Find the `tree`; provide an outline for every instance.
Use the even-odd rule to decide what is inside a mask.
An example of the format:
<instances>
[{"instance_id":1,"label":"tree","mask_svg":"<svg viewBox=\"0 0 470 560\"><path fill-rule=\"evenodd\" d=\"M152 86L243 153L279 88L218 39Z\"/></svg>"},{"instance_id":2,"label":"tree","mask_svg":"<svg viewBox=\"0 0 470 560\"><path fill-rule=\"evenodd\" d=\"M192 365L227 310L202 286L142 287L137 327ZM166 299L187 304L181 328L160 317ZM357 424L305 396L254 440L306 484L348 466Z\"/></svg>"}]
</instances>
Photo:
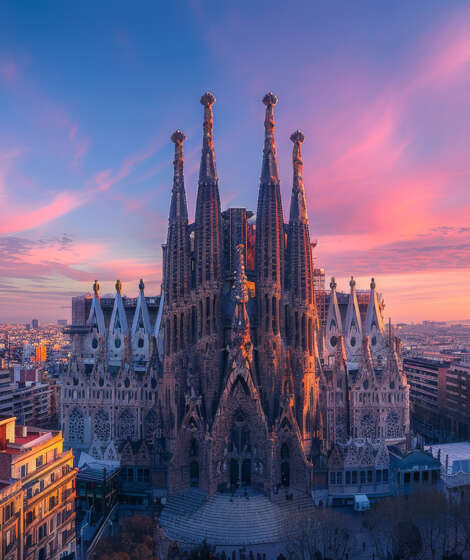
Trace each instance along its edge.
<instances>
[{"instance_id":1,"label":"tree","mask_svg":"<svg viewBox=\"0 0 470 560\"><path fill-rule=\"evenodd\" d=\"M117 536L103 538L96 548L93 556L95 560L157 560L155 552L156 545L154 520L148 516L135 514L133 517L120 519L120 529Z\"/></svg>"}]
</instances>

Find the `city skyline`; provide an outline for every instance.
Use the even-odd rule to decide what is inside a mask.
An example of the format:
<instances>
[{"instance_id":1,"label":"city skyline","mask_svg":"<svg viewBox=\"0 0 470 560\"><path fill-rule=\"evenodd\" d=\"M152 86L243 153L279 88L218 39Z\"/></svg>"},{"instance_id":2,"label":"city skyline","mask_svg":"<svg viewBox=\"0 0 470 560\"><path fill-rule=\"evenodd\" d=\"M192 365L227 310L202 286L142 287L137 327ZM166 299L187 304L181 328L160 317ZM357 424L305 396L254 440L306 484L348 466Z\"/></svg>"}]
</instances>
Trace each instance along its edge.
<instances>
[{"instance_id":1,"label":"city skyline","mask_svg":"<svg viewBox=\"0 0 470 560\"><path fill-rule=\"evenodd\" d=\"M190 4L182 14L171 6L158 14L149 7L133 18L118 4L111 15L99 6L92 27L79 11L67 17L57 6L51 15L12 5L2 7L0 50L0 94L6 115L0 142L0 190L2 194L0 273L0 299L3 320L27 321L36 315L42 322L64 317L72 295L88 292L95 277L100 281L103 293L114 292L115 279L120 277L129 296L137 296L139 278L144 278L148 296L161 292L161 243L165 242L173 160L170 134L178 127L187 135L185 179L191 220L194 214L201 136L198 109L200 95L209 88L215 95L215 144L222 207L241 205L255 211L263 142L263 94L269 89L278 95L276 136L285 221L292 184L290 133L299 127L304 133L304 172L312 239L319 239L315 263L338 278L338 289L348 290L349 273L355 274L358 288L366 289L374 275L392 321L469 319L470 299L468 295L470 244L469 142L465 124L470 102L468 96L470 53L470 10L457 1L426 9L424 2L399 9L342 6L340 17L326 7L300 5L294 14L288 7L272 10L246 4L237 9Z\"/></svg>"}]
</instances>

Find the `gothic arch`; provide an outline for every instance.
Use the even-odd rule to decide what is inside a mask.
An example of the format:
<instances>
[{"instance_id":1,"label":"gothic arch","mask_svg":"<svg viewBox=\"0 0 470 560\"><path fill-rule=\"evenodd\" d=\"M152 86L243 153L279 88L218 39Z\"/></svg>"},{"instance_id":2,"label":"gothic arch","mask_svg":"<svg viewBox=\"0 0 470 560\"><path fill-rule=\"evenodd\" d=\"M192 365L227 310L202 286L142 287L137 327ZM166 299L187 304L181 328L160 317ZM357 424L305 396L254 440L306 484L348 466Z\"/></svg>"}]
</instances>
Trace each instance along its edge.
<instances>
[{"instance_id":1,"label":"gothic arch","mask_svg":"<svg viewBox=\"0 0 470 560\"><path fill-rule=\"evenodd\" d=\"M79 408L74 408L69 416L68 427L68 438L69 442L80 443L84 443L85 431L85 421L83 412Z\"/></svg>"},{"instance_id":2,"label":"gothic arch","mask_svg":"<svg viewBox=\"0 0 470 560\"><path fill-rule=\"evenodd\" d=\"M158 424L158 417L155 411L152 408L146 415L144 421L144 439L147 441L153 441L157 438Z\"/></svg>"},{"instance_id":3,"label":"gothic arch","mask_svg":"<svg viewBox=\"0 0 470 560\"><path fill-rule=\"evenodd\" d=\"M104 409L99 409L96 413L94 417L93 428L94 436L98 439L102 441L109 441L111 433L111 428L108 414Z\"/></svg>"},{"instance_id":4,"label":"gothic arch","mask_svg":"<svg viewBox=\"0 0 470 560\"><path fill-rule=\"evenodd\" d=\"M387 414L385 425L386 423L385 430L385 437L389 438L400 437L400 430L399 419L398 415L396 411L391 411Z\"/></svg>"},{"instance_id":5,"label":"gothic arch","mask_svg":"<svg viewBox=\"0 0 470 560\"><path fill-rule=\"evenodd\" d=\"M129 439L133 440L136 436L135 419L134 415L129 409L125 409L120 415L118 421L118 432L120 439Z\"/></svg>"}]
</instances>

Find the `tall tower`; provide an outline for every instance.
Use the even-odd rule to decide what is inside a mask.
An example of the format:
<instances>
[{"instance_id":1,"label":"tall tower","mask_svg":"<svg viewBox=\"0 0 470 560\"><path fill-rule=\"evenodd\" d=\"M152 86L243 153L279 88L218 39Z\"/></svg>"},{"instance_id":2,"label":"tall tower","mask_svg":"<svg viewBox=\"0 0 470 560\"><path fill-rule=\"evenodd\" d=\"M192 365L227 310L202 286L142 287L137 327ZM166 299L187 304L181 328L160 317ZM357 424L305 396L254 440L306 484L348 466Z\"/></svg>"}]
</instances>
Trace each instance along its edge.
<instances>
[{"instance_id":1,"label":"tall tower","mask_svg":"<svg viewBox=\"0 0 470 560\"><path fill-rule=\"evenodd\" d=\"M204 107L203 136L203 141L199 177L196 208L195 229L195 285L197 290L213 289L214 285L219 283L221 279L222 247L222 235L220 202L213 137L213 115L212 106L216 100L212 93L207 92L201 98L201 103Z\"/></svg>"},{"instance_id":2,"label":"tall tower","mask_svg":"<svg viewBox=\"0 0 470 560\"><path fill-rule=\"evenodd\" d=\"M293 182L288 230L286 280L288 291L284 300L285 332L290 348L296 399L296 416L303 435L304 446L308 452L311 443L318 391L315 375L314 341L315 333L315 311L313 277L313 268L307 209L302 172L303 163L301 151L304 135L298 130L289 137L293 143Z\"/></svg>"},{"instance_id":3,"label":"tall tower","mask_svg":"<svg viewBox=\"0 0 470 560\"><path fill-rule=\"evenodd\" d=\"M175 388L185 386L185 380L181 378L182 371L175 366L180 360L181 353L186 349L189 343L188 330L191 319L185 303L189 301L191 286L191 274L190 248L188 226L188 216L184 180L184 155L183 144L186 136L178 130L170 137L174 144L174 173L172 193L170 207L167 241L164 253L164 312L163 317L165 352L164 365L164 382L167 389L164 393L166 409L170 411L174 417L179 418L184 404L181 392ZM175 375L175 371L179 371L179 375Z\"/></svg>"},{"instance_id":4,"label":"tall tower","mask_svg":"<svg viewBox=\"0 0 470 560\"><path fill-rule=\"evenodd\" d=\"M278 405L277 401L281 352L281 338L280 333L281 325L280 310L284 276L285 242L284 224L274 134L274 106L277 102L277 97L271 93L264 95L263 102L266 107L265 124L265 137L256 220L255 258L256 276L256 293L258 309L258 351L260 356L261 382L263 389L263 402L269 412L268 417L276 414Z\"/></svg>"},{"instance_id":5,"label":"tall tower","mask_svg":"<svg viewBox=\"0 0 470 560\"><path fill-rule=\"evenodd\" d=\"M217 405L216 399L219 388L220 362L222 339L220 324L220 300L222 285L222 220L213 137L213 114L212 107L215 101L214 95L208 92L202 96L200 101L204 108L203 139L196 207L194 257L195 282L194 315L197 319L196 332L194 338L197 344L196 358L191 368L198 373L206 411L209 417L214 413Z\"/></svg>"}]
</instances>

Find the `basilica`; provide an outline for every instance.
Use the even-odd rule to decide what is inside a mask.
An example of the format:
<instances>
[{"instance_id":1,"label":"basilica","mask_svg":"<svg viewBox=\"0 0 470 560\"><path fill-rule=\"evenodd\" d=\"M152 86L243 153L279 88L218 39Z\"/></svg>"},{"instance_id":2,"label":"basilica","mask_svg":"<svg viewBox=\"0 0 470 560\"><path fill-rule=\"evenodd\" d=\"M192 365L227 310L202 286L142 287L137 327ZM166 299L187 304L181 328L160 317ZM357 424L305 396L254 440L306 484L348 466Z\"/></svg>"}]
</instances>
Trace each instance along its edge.
<instances>
[{"instance_id":1,"label":"basilica","mask_svg":"<svg viewBox=\"0 0 470 560\"><path fill-rule=\"evenodd\" d=\"M284 220L276 151L274 109L278 99L270 92L265 97L264 143L256 214L244 208L221 209L213 133L214 96L210 92L202 95L203 133L195 218L189 220L184 177L184 134L178 130L170 137L174 146L174 172L166 242L163 246L163 278L161 296L146 297L144 283L141 279L137 298L127 298L118 279L114 298L101 298L98 281L94 283L93 294L81 299L83 321L75 321L70 330L73 346L69 366L60 383L62 428L68 445L97 459L147 465L146 476L149 484L175 494L196 486L209 495L246 486L271 498L281 490L311 494L321 471L348 469L344 477L334 474L333 483L354 479L352 472L374 463L383 483L387 466L387 443L405 439L409 431L409 389L400 358L400 344L389 325L384 325L382 303L372 278L366 307L359 305L354 277L345 304L339 304L336 283L333 278L326 299L325 320L321 321L314 286L312 248L303 175L302 145L305 137L298 129L292 135L292 183L288 222Z\"/></svg>"}]
</instances>

